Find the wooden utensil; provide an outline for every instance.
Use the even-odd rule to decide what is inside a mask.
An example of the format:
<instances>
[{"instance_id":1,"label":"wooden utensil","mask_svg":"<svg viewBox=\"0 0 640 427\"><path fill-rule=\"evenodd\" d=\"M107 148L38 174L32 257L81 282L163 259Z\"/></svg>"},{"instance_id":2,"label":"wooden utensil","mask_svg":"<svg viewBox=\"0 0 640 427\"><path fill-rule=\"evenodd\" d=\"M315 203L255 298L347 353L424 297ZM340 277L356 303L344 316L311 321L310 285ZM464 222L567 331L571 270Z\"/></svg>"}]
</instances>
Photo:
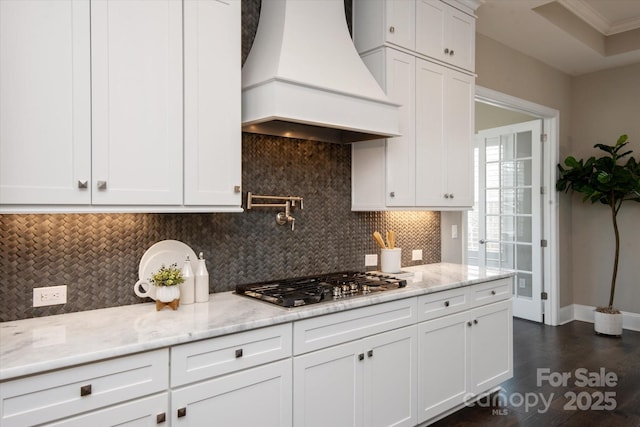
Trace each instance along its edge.
<instances>
[{"instance_id":1,"label":"wooden utensil","mask_svg":"<svg viewBox=\"0 0 640 427\"><path fill-rule=\"evenodd\" d=\"M374 240L376 241L380 248L385 249L386 249L386 246L381 234L377 231L376 230L373 234Z\"/></svg>"},{"instance_id":2,"label":"wooden utensil","mask_svg":"<svg viewBox=\"0 0 640 427\"><path fill-rule=\"evenodd\" d=\"M396 236L394 231L387 231L386 236L389 249L394 249L395 247L396 240Z\"/></svg>"}]
</instances>

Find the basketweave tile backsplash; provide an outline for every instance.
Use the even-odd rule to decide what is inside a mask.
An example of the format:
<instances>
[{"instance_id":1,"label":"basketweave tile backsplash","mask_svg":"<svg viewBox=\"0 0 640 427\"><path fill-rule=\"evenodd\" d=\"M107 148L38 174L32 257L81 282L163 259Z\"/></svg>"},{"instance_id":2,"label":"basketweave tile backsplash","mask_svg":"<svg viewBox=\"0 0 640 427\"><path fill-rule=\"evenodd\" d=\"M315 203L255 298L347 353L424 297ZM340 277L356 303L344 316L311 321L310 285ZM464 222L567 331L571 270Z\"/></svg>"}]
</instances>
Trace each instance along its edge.
<instances>
[{"instance_id":1,"label":"basketweave tile backsplash","mask_svg":"<svg viewBox=\"0 0 640 427\"><path fill-rule=\"evenodd\" d=\"M304 210L295 210L296 228L293 233L289 227L275 224L275 209L257 209L235 214L58 214L0 215L0 321L6 321L146 302L133 293L133 284L138 280L138 264L145 251L158 240L173 239L183 241L197 253L203 251L210 276L210 292L232 291L236 284L351 269L364 270L364 254L380 253L372 238L373 231L395 230L398 234L397 245L403 248L402 266L412 265L411 249L423 249L423 263L440 262L440 213L433 212L351 212L351 146L248 134L243 134L242 149L244 203L247 190L259 194L304 196ZM68 302L63 305L32 308L32 288L68 284ZM259 0L243 0L243 60L248 53L257 24L260 6ZM346 0L346 11L350 16L350 1Z\"/></svg>"}]
</instances>

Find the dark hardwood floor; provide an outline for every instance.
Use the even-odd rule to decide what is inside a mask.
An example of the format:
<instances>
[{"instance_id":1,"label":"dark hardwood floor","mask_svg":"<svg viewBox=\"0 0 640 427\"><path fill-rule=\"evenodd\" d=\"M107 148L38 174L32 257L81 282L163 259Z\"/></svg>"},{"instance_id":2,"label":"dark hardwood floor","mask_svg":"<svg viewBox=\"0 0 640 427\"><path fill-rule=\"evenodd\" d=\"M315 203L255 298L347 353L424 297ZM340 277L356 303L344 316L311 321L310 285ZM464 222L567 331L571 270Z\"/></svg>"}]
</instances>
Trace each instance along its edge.
<instances>
[{"instance_id":1,"label":"dark hardwood floor","mask_svg":"<svg viewBox=\"0 0 640 427\"><path fill-rule=\"evenodd\" d=\"M594 333L592 324L575 321L562 326L552 327L514 318L514 377L502 385L504 390L493 394L494 402L486 399L479 405L465 408L432 425L435 426L524 426L528 427L549 426L572 426L640 427L640 332L625 330L621 338L599 336ZM570 375L562 385L561 375ZM543 369L547 369L548 375L544 375ZM606 373L601 375L603 369Z\"/></svg>"}]
</instances>

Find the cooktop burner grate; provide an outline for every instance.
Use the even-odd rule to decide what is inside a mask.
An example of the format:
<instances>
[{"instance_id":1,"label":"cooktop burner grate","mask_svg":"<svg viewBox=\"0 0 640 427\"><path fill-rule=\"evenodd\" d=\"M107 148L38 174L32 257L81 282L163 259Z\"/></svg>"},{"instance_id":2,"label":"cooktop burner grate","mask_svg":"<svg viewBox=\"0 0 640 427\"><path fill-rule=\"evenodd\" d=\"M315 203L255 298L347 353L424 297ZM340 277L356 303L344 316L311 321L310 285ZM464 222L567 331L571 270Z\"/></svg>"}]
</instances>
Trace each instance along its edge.
<instances>
[{"instance_id":1,"label":"cooktop burner grate","mask_svg":"<svg viewBox=\"0 0 640 427\"><path fill-rule=\"evenodd\" d=\"M270 281L236 286L236 293L270 302L285 307L293 307L329 301L333 301L405 287L407 284L406 280L380 274L351 271Z\"/></svg>"}]
</instances>

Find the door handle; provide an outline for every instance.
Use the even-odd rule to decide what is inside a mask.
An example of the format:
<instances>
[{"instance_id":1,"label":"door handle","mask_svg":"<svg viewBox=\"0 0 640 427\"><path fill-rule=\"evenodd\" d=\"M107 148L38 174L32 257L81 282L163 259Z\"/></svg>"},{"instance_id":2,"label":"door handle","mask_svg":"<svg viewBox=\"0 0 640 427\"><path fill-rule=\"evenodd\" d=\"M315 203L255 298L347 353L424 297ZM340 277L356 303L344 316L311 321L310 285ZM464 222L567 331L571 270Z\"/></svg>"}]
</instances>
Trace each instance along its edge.
<instances>
[{"instance_id":1,"label":"door handle","mask_svg":"<svg viewBox=\"0 0 640 427\"><path fill-rule=\"evenodd\" d=\"M484 239L480 239L479 242L480 244L484 244L488 242Z\"/></svg>"}]
</instances>

